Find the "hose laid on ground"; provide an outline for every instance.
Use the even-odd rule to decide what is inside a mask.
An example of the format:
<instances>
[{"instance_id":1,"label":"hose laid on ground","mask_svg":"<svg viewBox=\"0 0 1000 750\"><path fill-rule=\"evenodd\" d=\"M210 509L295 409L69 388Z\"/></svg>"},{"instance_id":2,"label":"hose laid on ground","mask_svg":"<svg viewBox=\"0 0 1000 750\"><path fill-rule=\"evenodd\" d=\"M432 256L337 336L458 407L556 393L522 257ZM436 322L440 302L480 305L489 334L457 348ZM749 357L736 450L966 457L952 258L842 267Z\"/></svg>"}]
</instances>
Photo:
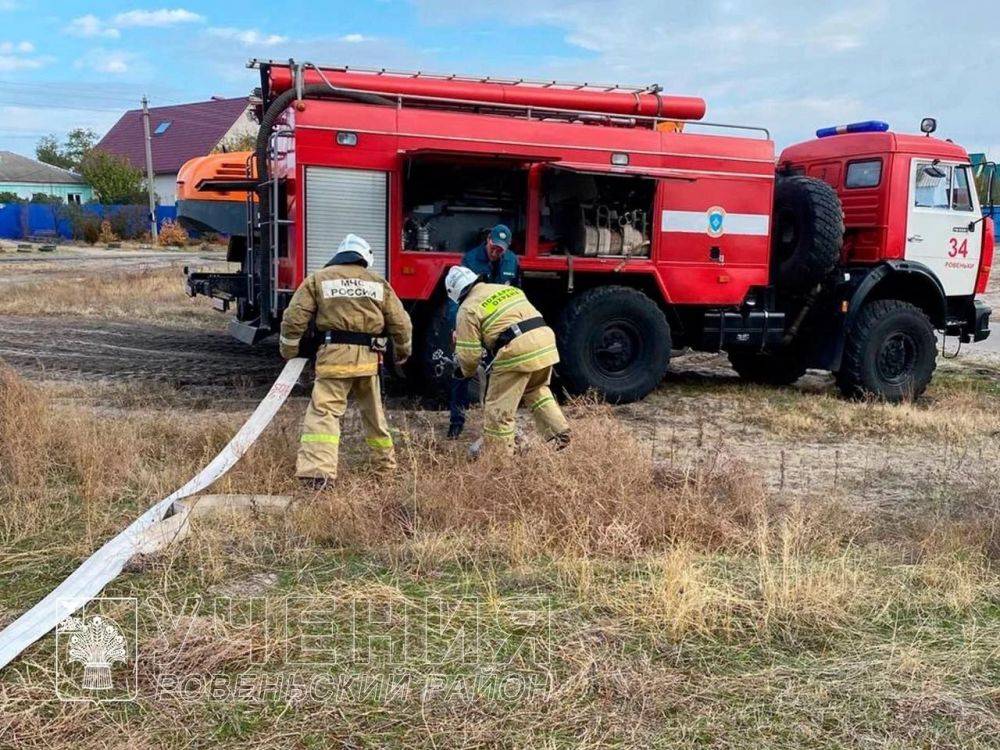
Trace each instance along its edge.
<instances>
[{"instance_id":1,"label":"hose laid on ground","mask_svg":"<svg viewBox=\"0 0 1000 750\"><path fill-rule=\"evenodd\" d=\"M288 361L266 396L236 434L217 456L185 485L154 505L123 531L108 542L83 563L64 581L41 601L0 632L0 670L35 642L93 598L120 573L124 565L134 554L149 550L149 530L161 522L177 501L198 493L216 481L239 461L273 419L295 385L307 361L303 357Z\"/></svg>"}]
</instances>

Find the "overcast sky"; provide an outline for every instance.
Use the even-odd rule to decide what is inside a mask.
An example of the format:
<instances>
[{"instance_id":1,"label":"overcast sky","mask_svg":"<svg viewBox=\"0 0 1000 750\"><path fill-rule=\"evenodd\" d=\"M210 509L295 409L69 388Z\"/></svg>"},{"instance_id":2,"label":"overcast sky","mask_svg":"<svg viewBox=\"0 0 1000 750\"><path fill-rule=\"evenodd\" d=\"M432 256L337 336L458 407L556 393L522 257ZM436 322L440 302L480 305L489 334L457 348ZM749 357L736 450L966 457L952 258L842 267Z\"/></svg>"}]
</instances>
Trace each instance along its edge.
<instances>
[{"instance_id":1,"label":"overcast sky","mask_svg":"<svg viewBox=\"0 0 1000 750\"><path fill-rule=\"evenodd\" d=\"M250 0L151 2L0 0L0 148L32 155L39 136L85 125L103 133L125 109L136 107L144 92L155 105L199 100L214 95L244 95L257 83L256 74L244 68L248 57L304 60L332 64L637 84L660 82L668 93L701 95L708 100L708 119L770 127L779 146L810 138L818 127L865 119L885 119L898 131L915 131L922 116L937 116L942 136L1000 158L1000 2L996 0L843 0L831 3L802 0L547 0L480 2L465 0L390 0L367 2L257 2Z\"/></svg>"}]
</instances>

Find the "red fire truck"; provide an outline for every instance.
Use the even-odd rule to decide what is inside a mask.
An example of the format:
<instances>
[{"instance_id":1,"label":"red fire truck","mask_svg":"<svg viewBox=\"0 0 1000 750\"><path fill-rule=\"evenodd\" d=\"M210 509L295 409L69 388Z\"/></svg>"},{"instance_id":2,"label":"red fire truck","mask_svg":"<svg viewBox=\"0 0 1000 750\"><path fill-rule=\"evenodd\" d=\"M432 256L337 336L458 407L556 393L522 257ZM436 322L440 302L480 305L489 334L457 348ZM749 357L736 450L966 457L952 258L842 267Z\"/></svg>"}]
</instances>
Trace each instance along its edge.
<instances>
[{"instance_id":1,"label":"red fire truck","mask_svg":"<svg viewBox=\"0 0 1000 750\"><path fill-rule=\"evenodd\" d=\"M205 211L197 198L245 193L249 226L230 248L242 271L230 274L188 272L188 291L216 298L220 307L236 306L231 333L250 344L276 332L283 308L304 276L324 266L348 231L366 237L376 254L376 271L385 274L407 305L416 325L417 351L409 376L433 386L449 347L442 277L497 222L511 227L527 294L559 332L561 384L573 394L593 389L613 402L641 399L661 382L674 348L727 352L735 371L750 381L790 384L810 367L831 370L844 393L896 401L920 395L936 367L937 331L968 342L989 336L989 309L976 298L987 285L994 245L993 222L983 218L965 149L930 136L933 121L925 121L926 137L896 134L877 121L830 130L775 157L774 144L764 129L702 122L706 104L698 98L667 96L658 87L636 88L372 71L253 61L261 76L258 143L242 174L205 172L180 204L180 215Z\"/></svg>"}]
</instances>

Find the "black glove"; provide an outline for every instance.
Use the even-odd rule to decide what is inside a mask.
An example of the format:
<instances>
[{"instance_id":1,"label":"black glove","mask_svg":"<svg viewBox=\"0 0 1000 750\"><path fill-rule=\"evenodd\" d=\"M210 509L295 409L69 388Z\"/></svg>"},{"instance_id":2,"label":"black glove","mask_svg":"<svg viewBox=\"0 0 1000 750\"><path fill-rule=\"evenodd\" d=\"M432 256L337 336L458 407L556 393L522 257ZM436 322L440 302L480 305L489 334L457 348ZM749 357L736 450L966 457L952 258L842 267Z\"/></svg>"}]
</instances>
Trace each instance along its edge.
<instances>
[{"instance_id":1,"label":"black glove","mask_svg":"<svg viewBox=\"0 0 1000 750\"><path fill-rule=\"evenodd\" d=\"M298 348L298 356L310 359L315 358L319 348L323 342L323 335L318 331L313 323L311 323L300 340Z\"/></svg>"}]
</instances>

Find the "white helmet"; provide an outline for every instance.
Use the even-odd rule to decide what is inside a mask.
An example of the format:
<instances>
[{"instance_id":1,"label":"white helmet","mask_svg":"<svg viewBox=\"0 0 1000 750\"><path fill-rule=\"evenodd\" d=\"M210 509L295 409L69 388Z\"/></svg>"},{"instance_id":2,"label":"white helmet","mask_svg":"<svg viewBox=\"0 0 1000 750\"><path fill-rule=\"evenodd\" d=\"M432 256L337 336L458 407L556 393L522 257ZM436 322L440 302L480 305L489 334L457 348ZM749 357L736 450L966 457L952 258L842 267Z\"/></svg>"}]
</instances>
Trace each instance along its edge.
<instances>
[{"instance_id":1,"label":"white helmet","mask_svg":"<svg viewBox=\"0 0 1000 750\"><path fill-rule=\"evenodd\" d=\"M445 286L448 297L458 304L462 295L465 290L479 279L479 276L472 270L464 266L454 266L448 272L445 281Z\"/></svg>"},{"instance_id":2,"label":"white helmet","mask_svg":"<svg viewBox=\"0 0 1000 750\"><path fill-rule=\"evenodd\" d=\"M344 238L340 244L331 262L337 264L356 262L359 260L363 262L365 266L370 268L374 262L374 257L369 243L361 237L349 232Z\"/></svg>"}]
</instances>

